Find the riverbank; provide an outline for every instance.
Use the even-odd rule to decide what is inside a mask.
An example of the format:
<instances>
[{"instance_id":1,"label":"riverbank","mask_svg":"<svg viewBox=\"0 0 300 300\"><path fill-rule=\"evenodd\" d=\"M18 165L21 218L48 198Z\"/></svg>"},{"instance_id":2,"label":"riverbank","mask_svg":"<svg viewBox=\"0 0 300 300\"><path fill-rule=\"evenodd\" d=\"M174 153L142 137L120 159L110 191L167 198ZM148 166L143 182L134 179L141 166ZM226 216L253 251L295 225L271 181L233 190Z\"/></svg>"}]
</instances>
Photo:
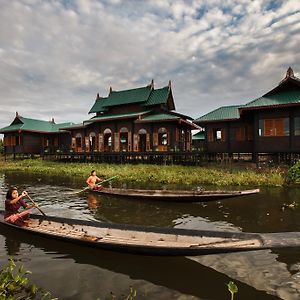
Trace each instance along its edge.
<instances>
[{"instance_id":1,"label":"riverbank","mask_svg":"<svg viewBox=\"0 0 300 300\"><path fill-rule=\"evenodd\" d=\"M84 181L92 170L96 170L99 177L106 178L113 176L118 176L116 181L123 182L152 183L171 184L198 185L196 184L223 186L283 186L285 183L285 171L279 168L269 168L261 170L257 170L250 166L233 165L216 165L194 166L187 166L169 165L165 166L159 165L146 165L142 164L134 165L125 164L121 165L109 164L85 163L67 163L48 161L37 159L29 159L25 160L12 160L8 161L0 160L0 170L5 171L20 171L35 174L46 174L52 176L72 176Z\"/></svg>"}]
</instances>

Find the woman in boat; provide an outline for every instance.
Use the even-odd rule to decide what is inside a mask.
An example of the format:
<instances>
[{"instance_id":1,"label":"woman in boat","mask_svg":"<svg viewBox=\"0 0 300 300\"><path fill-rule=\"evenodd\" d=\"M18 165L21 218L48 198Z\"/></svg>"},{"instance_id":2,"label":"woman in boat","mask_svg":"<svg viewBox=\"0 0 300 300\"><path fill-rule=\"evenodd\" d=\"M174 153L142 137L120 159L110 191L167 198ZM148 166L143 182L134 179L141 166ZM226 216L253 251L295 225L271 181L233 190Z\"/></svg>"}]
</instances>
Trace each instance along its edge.
<instances>
[{"instance_id":1,"label":"woman in boat","mask_svg":"<svg viewBox=\"0 0 300 300\"><path fill-rule=\"evenodd\" d=\"M100 185L96 183L99 181L104 181L101 178L97 177L96 172L95 170L92 170L90 175L86 181L86 182L88 185L90 189L95 190L100 190L104 188Z\"/></svg>"},{"instance_id":2,"label":"woman in boat","mask_svg":"<svg viewBox=\"0 0 300 300\"><path fill-rule=\"evenodd\" d=\"M27 196L29 194L25 191L24 190L20 196L16 187L11 187L7 192L6 196L5 205L5 214L4 218L6 222L12 223L18 226L22 226L26 225L26 219L28 219L30 214L29 209L30 209L36 206L34 205L28 205L23 199L23 197ZM19 210L21 206L25 209L25 210L19 213Z\"/></svg>"}]
</instances>

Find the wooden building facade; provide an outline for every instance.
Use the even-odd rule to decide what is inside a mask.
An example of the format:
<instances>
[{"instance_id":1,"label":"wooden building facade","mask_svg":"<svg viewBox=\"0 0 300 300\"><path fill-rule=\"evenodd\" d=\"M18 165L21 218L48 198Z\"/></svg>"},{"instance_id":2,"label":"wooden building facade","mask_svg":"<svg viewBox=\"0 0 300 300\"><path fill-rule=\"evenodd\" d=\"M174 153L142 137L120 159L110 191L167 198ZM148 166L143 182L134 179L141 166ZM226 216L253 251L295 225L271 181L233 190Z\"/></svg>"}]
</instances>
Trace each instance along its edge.
<instances>
[{"instance_id":1,"label":"wooden building facade","mask_svg":"<svg viewBox=\"0 0 300 300\"><path fill-rule=\"evenodd\" d=\"M71 150L75 153L120 152L187 151L191 151L192 142L190 130L200 128L192 122L192 118L175 112L175 106L170 82L168 86L155 90L153 81L148 86L129 90L118 91L114 91L110 88L109 95L102 99L98 94L96 100L89 113L93 113L96 115L80 124L64 128L70 131L72 137Z\"/></svg>"},{"instance_id":2,"label":"wooden building facade","mask_svg":"<svg viewBox=\"0 0 300 300\"><path fill-rule=\"evenodd\" d=\"M227 106L219 108L195 120L195 123L205 129L205 153L226 153L230 156L236 153L249 153L255 160L261 154L300 154L300 79L294 76L293 70L289 68L284 79L273 89L262 96L244 105Z\"/></svg>"},{"instance_id":3,"label":"wooden building facade","mask_svg":"<svg viewBox=\"0 0 300 300\"><path fill-rule=\"evenodd\" d=\"M71 142L71 137L68 131L60 130L66 126L70 127L71 123L64 123L56 124L53 119L50 121L44 121L35 119L25 118L16 113L16 115L12 123L8 126L1 129L0 133L4 134L4 148L5 154L32 154L55 153L57 151L69 149L69 146Z\"/></svg>"},{"instance_id":4,"label":"wooden building facade","mask_svg":"<svg viewBox=\"0 0 300 300\"><path fill-rule=\"evenodd\" d=\"M89 113L95 116L79 124L68 123L56 124L53 120L49 122L21 117L18 113L12 123L8 126L0 129L0 133L4 134L5 154L53 154L57 153L86 154L133 152L147 153L154 152L190 152L192 145L191 129L200 129L197 125L192 122L192 118L176 112L170 81L168 86L155 90L153 79L149 85L134 89L119 91L114 91L110 88L109 95L103 99L98 94L96 100Z\"/></svg>"}]
</instances>

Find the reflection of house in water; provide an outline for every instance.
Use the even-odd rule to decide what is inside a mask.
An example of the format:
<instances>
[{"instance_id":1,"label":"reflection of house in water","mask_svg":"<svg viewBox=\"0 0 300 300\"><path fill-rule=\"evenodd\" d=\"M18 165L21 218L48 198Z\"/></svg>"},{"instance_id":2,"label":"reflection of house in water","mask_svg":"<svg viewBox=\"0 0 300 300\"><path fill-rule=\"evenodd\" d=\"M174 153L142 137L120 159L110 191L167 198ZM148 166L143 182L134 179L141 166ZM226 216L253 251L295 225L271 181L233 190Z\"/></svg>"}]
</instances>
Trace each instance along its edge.
<instances>
[{"instance_id":1,"label":"reflection of house in water","mask_svg":"<svg viewBox=\"0 0 300 300\"><path fill-rule=\"evenodd\" d=\"M96 115L80 124L55 124L54 121L49 122L24 118L17 115L11 125L1 129L0 133L4 133L5 153L38 153L62 151L76 153L131 152L172 151L190 151L192 142L191 135L191 130L200 128L191 122L192 118L176 112L170 81L167 87L155 89L153 79L150 84L146 86L122 91L114 91L111 87L107 97L101 98L98 94L95 102L89 112Z\"/></svg>"}]
</instances>

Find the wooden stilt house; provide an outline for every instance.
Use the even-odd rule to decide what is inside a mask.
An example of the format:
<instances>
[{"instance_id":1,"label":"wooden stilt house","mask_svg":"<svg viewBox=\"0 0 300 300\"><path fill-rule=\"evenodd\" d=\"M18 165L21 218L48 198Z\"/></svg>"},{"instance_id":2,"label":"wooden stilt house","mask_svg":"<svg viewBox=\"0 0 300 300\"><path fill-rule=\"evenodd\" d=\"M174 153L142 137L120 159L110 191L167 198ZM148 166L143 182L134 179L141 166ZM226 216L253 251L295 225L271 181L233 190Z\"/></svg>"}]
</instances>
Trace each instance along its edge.
<instances>
[{"instance_id":1,"label":"wooden stilt house","mask_svg":"<svg viewBox=\"0 0 300 300\"><path fill-rule=\"evenodd\" d=\"M146 86L129 90L115 91L110 88L109 95L103 98L98 95L94 104L88 113L95 114L92 118L85 121L80 125L70 126L67 130L71 131L72 139L71 148L74 153L117 152L181 151L191 151L191 130L199 128L197 125L193 124L190 117L175 112L175 106L170 81L168 86L158 89L154 89L153 79L150 84Z\"/></svg>"},{"instance_id":2,"label":"wooden stilt house","mask_svg":"<svg viewBox=\"0 0 300 300\"><path fill-rule=\"evenodd\" d=\"M260 154L300 154L300 79L295 76L292 68L288 68L285 78L274 88L260 97L244 105L238 105L221 107L195 120L194 122L205 129L205 151L208 153L225 153L232 155L235 153L250 153L255 160Z\"/></svg>"},{"instance_id":3,"label":"wooden stilt house","mask_svg":"<svg viewBox=\"0 0 300 300\"><path fill-rule=\"evenodd\" d=\"M31 154L54 153L68 149L71 142L71 137L69 132L62 130L65 126L71 127L69 126L73 123L64 123L56 124L53 119L50 121L37 120L23 117L17 113L13 121L10 125L0 129L0 133L4 134L4 148L5 154Z\"/></svg>"}]
</instances>

